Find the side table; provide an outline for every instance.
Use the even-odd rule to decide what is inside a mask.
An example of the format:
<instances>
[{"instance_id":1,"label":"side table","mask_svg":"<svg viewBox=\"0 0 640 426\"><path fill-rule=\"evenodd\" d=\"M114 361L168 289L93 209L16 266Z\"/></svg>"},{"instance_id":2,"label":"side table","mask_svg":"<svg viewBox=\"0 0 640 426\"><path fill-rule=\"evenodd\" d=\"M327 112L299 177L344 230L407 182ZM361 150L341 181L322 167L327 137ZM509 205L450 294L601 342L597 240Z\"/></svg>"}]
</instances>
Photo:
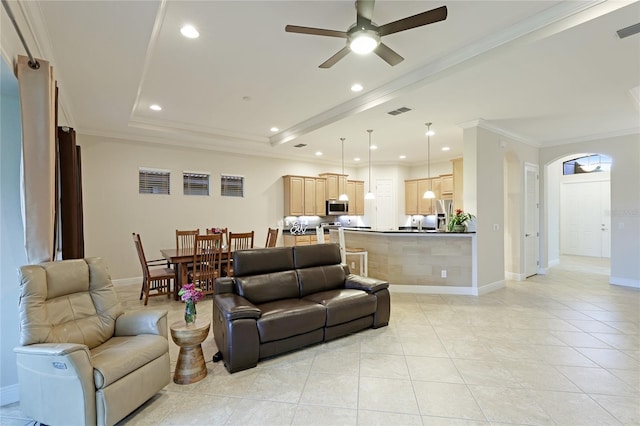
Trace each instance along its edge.
<instances>
[{"instance_id":1,"label":"side table","mask_svg":"<svg viewBox=\"0 0 640 426\"><path fill-rule=\"evenodd\" d=\"M189 384L197 382L203 379L207 375L207 371L201 345L208 335L210 326L210 321L197 319L194 324L187 326L184 321L178 321L171 324L170 329L171 335L173 340L180 348L173 379L174 383L181 384Z\"/></svg>"}]
</instances>

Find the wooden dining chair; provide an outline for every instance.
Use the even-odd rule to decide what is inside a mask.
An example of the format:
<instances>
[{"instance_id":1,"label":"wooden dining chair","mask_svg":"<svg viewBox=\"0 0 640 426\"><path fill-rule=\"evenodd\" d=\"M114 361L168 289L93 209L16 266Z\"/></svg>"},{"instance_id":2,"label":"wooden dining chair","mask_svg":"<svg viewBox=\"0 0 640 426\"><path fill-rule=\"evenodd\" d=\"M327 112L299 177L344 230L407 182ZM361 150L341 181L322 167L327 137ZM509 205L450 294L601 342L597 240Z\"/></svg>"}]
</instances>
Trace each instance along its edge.
<instances>
[{"instance_id":1,"label":"wooden dining chair","mask_svg":"<svg viewBox=\"0 0 640 426\"><path fill-rule=\"evenodd\" d=\"M189 276L189 281L202 290L204 294L213 294L215 289L215 279L222 276L221 270L223 265L222 258L223 251L222 248L222 241L223 235L219 233L206 235L196 235L194 246L194 257L193 264L195 265L193 270Z\"/></svg>"},{"instance_id":2,"label":"wooden dining chair","mask_svg":"<svg viewBox=\"0 0 640 426\"><path fill-rule=\"evenodd\" d=\"M194 230L176 230L176 250L179 250L183 248L190 248L194 247L195 241L195 236L199 235L200 232L198 228Z\"/></svg>"},{"instance_id":3,"label":"wooden dining chair","mask_svg":"<svg viewBox=\"0 0 640 426\"><path fill-rule=\"evenodd\" d=\"M268 230L267 237L265 245L265 249L266 248L276 247L277 239L279 231L279 229L277 228L273 229L269 227Z\"/></svg>"},{"instance_id":4,"label":"wooden dining chair","mask_svg":"<svg viewBox=\"0 0 640 426\"><path fill-rule=\"evenodd\" d=\"M157 296L166 294L170 299L171 295L171 281L175 282L176 275L173 269L166 267L166 259L158 259L147 261L139 234L133 233L132 235L143 273L143 279L140 296L140 300L144 297L144 305L147 305L149 296ZM156 293L150 294L151 290Z\"/></svg>"},{"instance_id":5,"label":"wooden dining chair","mask_svg":"<svg viewBox=\"0 0 640 426\"><path fill-rule=\"evenodd\" d=\"M232 256L234 251L249 249L254 247L254 231L243 233L236 233L230 232L228 237L227 258L227 262L225 272L227 276L233 276L233 261Z\"/></svg>"}]
</instances>

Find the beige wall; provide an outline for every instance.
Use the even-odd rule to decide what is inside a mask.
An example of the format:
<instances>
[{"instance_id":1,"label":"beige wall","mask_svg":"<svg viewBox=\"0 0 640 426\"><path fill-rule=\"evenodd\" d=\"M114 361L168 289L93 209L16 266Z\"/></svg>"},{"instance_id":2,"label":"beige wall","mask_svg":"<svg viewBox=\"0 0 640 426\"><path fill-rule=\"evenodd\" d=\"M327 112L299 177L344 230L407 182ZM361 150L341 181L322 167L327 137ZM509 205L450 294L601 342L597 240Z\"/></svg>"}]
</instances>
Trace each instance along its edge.
<instances>
[{"instance_id":1,"label":"beige wall","mask_svg":"<svg viewBox=\"0 0 640 426\"><path fill-rule=\"evenodd\" d=\"M82 148L85 246L86 256L104 256L114 279L137 277L142 274L131 237L133 231L141 235L147 259L160 258L160 249L175 247L175 229L188 229L214 227L226 227L237 232L252 230L256 232L255 246L264 246L267 228L276 226L283 215L283 187L281 175L296 174L313 176L323 172L337 172L333 168L316 164L222 153L210 151L140 143L79 134L77 139ZM138 171L140 167L171 170L171 195L138 194ZM211 176L211 191L208 197L182 195L182 171L210 172ZM220 197L219 181L221 172L245 176L245 198Z\"/></svg>"}]
</instances>

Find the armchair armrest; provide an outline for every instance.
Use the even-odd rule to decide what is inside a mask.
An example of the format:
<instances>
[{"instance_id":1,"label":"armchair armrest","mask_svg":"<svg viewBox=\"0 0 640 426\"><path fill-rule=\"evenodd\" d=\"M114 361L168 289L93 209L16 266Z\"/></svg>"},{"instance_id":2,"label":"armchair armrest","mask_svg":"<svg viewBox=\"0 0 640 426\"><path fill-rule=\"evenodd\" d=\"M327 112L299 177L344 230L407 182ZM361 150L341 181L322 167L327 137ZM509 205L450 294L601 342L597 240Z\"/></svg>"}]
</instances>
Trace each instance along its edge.
<instances>
[{"instance_id":1,"label":"armchair armrest","mask_svg":"<svg viewBox=\"0 0 640 426\"><path fill-rule=\"evenodd\" d=\"M353 274L349 274L346 278L345 283L345 288L354 289L364 290L368 293L374 293L383 289L387 289L389 285L388 282L380 280L373 278L365 277Z\"/></svg>"},{"instance_id":2,"label":"armchair armrest","mask_svg":"<svg viewBox=\"0 0 640 426\"><path fill-rule=\"evenodd\" d=\"M19 346L14 348L14 352L18 354L33 355L60 356L64 356L77 351L85 351L89 359L90 357L90 353L88 348L85 344L67 343L43 343L39 344L35 344L24 346Z\"/></svg>"},{"instance_id":3,"label":"armchair armrest","mask_svg":"<svg viewBox=\"0 0 640 426\"><path fill-rule=\"evenodd\" d=\"M167 310L141 310L135 311L127 312L120 316L116 319L114 336L132 336L142 334L153 334L162 336L168 339L167 316Z\"/></svg>"},{"instance_id":4,"label":"armchair armrest","mask_svg":"<svg viewBox=\"0 0 640 426\"><path fill-rule=\"evenodd\" d=\"M215 283L215 287L214 291L216 295L218 294L233 293L235 282L234 278L230 277L222 277L220 278L216 278Z\"/></svg>"},{"instance_id":5,"label":"armchair armrest","mask_svg":"<svg viewBox=\"0 0 640 426\"><path fill-rule=\"evenodd\" d=\"M258 319L261 315L261 311L254 305L246 299L238 295L230 293L224 293L226 294L215 295L214 302L220 311L227 320L246 319Z\"/></svg>"}]
</instances>

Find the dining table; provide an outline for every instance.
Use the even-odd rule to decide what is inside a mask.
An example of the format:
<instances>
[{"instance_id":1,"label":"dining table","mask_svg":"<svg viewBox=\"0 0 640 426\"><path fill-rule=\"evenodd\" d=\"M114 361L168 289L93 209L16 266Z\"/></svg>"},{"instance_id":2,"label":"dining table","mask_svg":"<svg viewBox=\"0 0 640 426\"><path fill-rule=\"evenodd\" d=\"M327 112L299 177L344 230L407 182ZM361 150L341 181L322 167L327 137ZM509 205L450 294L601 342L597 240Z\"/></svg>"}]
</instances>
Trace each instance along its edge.
<instances>
[{"instance_id":1,"label":"dining table","mask_svg":"<svg viewBox=\"0 0 640 426\"><path fill-rule=\"evenodd\" d=\"M174 299L179 300L178 293L183 284L188 282L188 264L193 263L194 259L194 248L181 248L179 249L173 248L171 249L162 249L160 250L163 257L167 262L175 267L176 271L176 276L174 288ZM230 254L226 249L222 253L220 261L222 262L226 262Z\"/></svg>"}]
</instances>

